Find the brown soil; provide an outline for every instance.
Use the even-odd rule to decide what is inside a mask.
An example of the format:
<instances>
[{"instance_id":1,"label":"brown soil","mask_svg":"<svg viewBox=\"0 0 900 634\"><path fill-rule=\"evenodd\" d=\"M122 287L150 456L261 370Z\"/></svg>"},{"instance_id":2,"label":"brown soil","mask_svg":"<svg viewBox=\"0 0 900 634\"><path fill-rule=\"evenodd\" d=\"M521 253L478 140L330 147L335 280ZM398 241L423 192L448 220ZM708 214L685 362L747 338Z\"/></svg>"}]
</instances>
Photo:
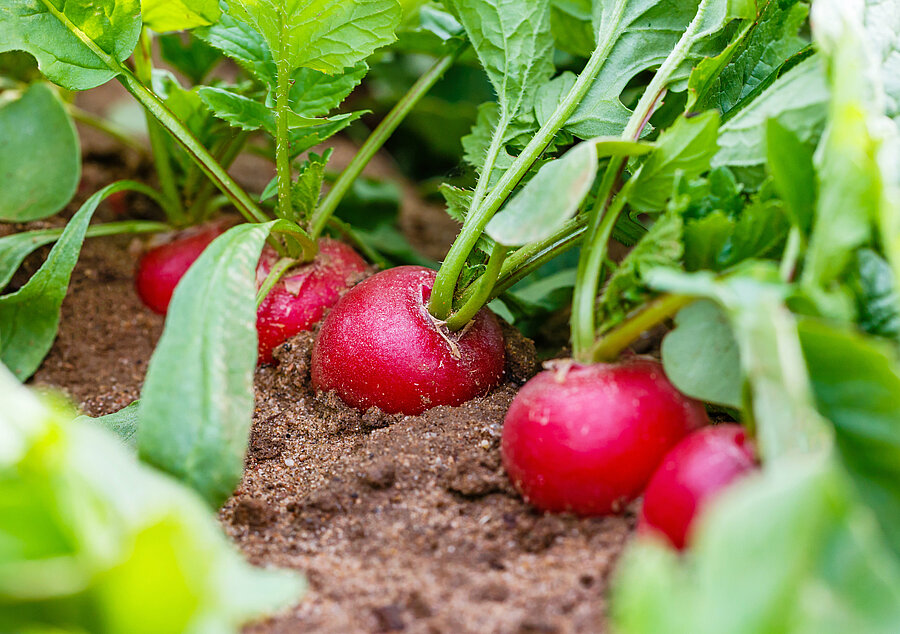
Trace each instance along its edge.
<instances>
[{"instance_id":1,"label":"brown soil","mask_svg":"<svg viewBox=\"0 0 900 634\"><path fill-rule=\"evenodd\" d=\"M219 513L224 529L254 564L292 567L306 573L311 588L303 601L285 614L247 627L247 633L318 632L494 632L527 633L604 631L605 597L611 569L635 521L632 511L622 517L589 520L535 513L514 494L500 465L499 438L503 416L518 386L536 370L533 346L510 329L506 383L491 393L458 407L437 407L415 418L349 410L334 396L315 395L309 390L308 365L312 334L296 338L275 352L281 364L259 370L256 379L257 402L244 481ZM87 241L64 305L59 338L33 382L63 389L90 415L114 412L138 396L146 365L162 327L162 319L143 308L132 289L130 239L106 239ZM414 237L418 228L431 226L428 205L404 205L404 228ZM433 257L447 246L445 237L420 235ZM101 165L97 182L110 180Z\"/></svg>"}]
</instances>

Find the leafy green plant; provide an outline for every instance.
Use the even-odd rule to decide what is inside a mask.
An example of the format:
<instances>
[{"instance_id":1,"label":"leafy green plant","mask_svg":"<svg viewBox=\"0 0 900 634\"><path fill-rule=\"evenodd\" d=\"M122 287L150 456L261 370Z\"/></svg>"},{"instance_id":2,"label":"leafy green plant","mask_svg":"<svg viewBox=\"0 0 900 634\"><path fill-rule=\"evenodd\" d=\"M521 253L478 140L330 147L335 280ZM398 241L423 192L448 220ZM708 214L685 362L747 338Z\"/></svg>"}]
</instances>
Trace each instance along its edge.
<instances>
[{"instance_id":1,"label":"leafy green plant","mask_svg":"<svg viewBox=\"0 0 900 634\"><path fill-rule=\"evenodd\" d=\"M190 491L140 463L111 434L92 421L74 420L69 408L54 397L38 397L22 386L4 369L0 367L0 397L6 406L0 416L0 435L5 439L0 457L0 481L5 495L0 510L0 626L5 631L178 632L237 631L241 623L262 613L286 606L299 599L304 583L292 573L252 568L231 548L204 504Z\"/></svg>"}]
</instances>

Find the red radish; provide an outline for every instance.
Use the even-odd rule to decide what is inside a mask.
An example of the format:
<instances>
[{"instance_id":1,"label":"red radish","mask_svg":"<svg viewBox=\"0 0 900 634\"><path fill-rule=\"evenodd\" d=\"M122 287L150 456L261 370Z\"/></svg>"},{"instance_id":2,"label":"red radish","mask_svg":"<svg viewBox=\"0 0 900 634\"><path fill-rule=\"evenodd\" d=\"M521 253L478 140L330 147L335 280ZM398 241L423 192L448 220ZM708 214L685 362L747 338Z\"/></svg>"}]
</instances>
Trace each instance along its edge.
<instances>
[{"instance_id":1,"label":"red radish","mask_svg":"<svg viewBox=\"0 0 900 634\"><path fill-rule=\"evenodd\" d=\"M639 521L639 531L643 533L657 531L665 535L676 548L683 549L689 538L692 525L706 504L732 482L756 468L753 445L742 426L735 424L723 424L702 429L687 436L668 453L647 486Z\"/></svg>"},{"instance_id":2,"label":"red radish","mask_svg":"<svg viewBox=\"0 0 900 634\"><path fill-rule=\"evenodd\" d=\"M175 288L182 277L210 243L228 228L224 223L192 228L179 233L175 238L161 245L152 248L143 255L138 263L135 275L135 285L137 293L145 305L159 314L165 314Z\"/></svg>"},{"instance_id":3,"label":"red radish","mask_svg":"<svg viewBox=\"0 0 900 634\"><path fill-rule=\"evenodd\" d=\"M486 392L500 382L505 362L505 347L499 323L489 310L483 308L466 327L458 332L451 332L429 314L426 307L436 275L434 271L419 266L402 266L378 273L355 287L343 296L325 319L313 350L311 368L312 384L316 390L334 391L348 404L361 410L376 406L389 413L417 414L436 405L456 405Z\"/></svg>"},{"instance_id":4,"label":"red radish","mask_svg":"<svg viewBox=\"0 0 900 634\"><path fill-rule=\"evenodd\" d=\"M333 306L350 286L367 268L366 262L350 247L343 243L323 237L319 242L319 252L312 262L292 269L272 288L259 308L257 315L257 328L259 336L259 363L272 363L272 350L291 337L310 328L321 319L325 311ZM265 246L257 268L257 278L260 285L280 257L271 247Z\"/></svg>"},{"instance_id":5,"label":"red radish","mask_svg":"<svg viewBox=\"0 0 900 634\"><path fill-rule=\"evenodd\" d=\"M585 517L621 511L626 504L638 496L668 450L689 432L708 422L704 406L680 393L668 380L661 365L652 359L635 358L619 364L561 365L539 374L526 383L513 400L504 422L501 448L504 466L512 482L529 503L544 511L572 512Z\"/></svg>"}]
</instances>

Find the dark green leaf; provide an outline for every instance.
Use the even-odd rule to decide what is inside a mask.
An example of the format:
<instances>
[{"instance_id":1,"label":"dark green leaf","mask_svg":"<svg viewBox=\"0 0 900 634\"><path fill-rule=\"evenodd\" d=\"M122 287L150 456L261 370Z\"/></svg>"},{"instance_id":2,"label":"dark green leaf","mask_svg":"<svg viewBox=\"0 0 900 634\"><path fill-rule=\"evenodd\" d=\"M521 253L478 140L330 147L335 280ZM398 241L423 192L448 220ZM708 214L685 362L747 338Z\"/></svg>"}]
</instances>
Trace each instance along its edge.
<instances>
[{"instance_id":1,"label":"dark green leaf","mask_svg":"<svg viewBox=\"0 0 900 634\"><path fill-rule=\"evenodd\" d=\"M681 310L675 318L676 327L664 338L661 349L666 375L680 391L696 399L739 409L743 403L743 382L739 352L728 318L716 304L708 301L697 301Z\"/></svg>"},{"instance_id":2,"label":"dark green leaf","mask_svg":"<svg viewBox=\"0 0 900 634\"><path fill-rule=\"evenodd\" d=\"M18 99L0 107L0 183L0 220L22 222L47 217L61 210L74 195L80 176L80 148L74 125L57 95L47 84L39 83L33 85Z\"/></svg>"},{"instance_id":3,"label":"dark green leaf","mask_svg":"<svg viewBox=\"0 0 900 634\"><path fill-rule=\"evenodd\" d=\"M203 41L228 56L261 81L270 86L274 86L276 82L275 78L276 72L275 63L263 36L255 31L251 26L226 12L222 14L220 20L211 26L196 29L192 32Z\"/></svg>"},{"instance_id":4,"label":"dark green leaf","mask_svg":"<svg viewBox=\"0 0 900 634\"><path fill-rule=\"evenodd\" d=\"M875 252L869 249L861 249L856 253L855 260L854 273L851 279L857 300L858 324L863 330L871 334L886 338L900 344L900 295L898 291L897 281L889 264Z\"/></svg>"},{"instance_id":5,"label":"dark green leaf","mask_svg":"<svg viewBox=\"0 0 900 634\"><path fill-rule=\"evenodd\" d=\"M187 272L177 287L168 310L165 329L148 367L139 410L141 423L138 442L140 457L195 488L211 505L218 506L229 496L241 478L253 407L252 379L256 364L255 301L255 271L260 252L271 225L242 224L231 229L213 242Z\"/></svg>"},{"instance_id":6,"label":"dark green leaf","mask_svg":"<svg viewBox=\"0 0 900 634\"><path fill-rule=\"evenodd\" d=\"M726 50L719 56L702 60L691 74L689 83L690 93L687 109L691 111L701 111L715 106L723 115L728 113L746 99L760 86L775 79L775 75L786 61L803 49L807 44L798 34L808 14L808 6L798 0L768 0L759 4L761 12L758 19L748 24L735 38Z\"/></svg>"},{"instance_id":7,"label":"dark green leaf","mask_svg":"<svg viewBox=\"0 0 900 634\"><path fill-rule=\"evenodd\" d=\"M752 167L764 164L767 157L766 134L766 122L772 118L777 118L782 126L791 131L804 143L817 140L823 130L826 117L829 94L822 62L818 56L813 56L783 74L766 90L736 115L721 126L719 140L720 150L713 160L713 166L729 166Z\"/></svg>"},{"instance_id":8,"label":"dark green leaf","mask_svg":"<svg viewBox=\"0 0 900 634\"><path fill-rule=\"evenodd\" d=\"M571 54L585 58L589 57L594 48L596 35L593 28L591 0L551 0L551 30L557 47Z\"/></svg>"},{"instance_id":9,"label":"dark green leaf","mask_svg":"<svg viewBox=\"0 0 900 634\"><path fill-rule=\"evenodd\" d=\"M202 86L197 91L204 104L218 117L226 121L232 125L248 131L262 129L270 134L275 135L275 112L264 104L254 99L238 94L227 89L207 86ZM283 114L288 117L289 129L304 128L318 126L333 120L329 119L320 119L302 116L288 109Z\"/></svg>"},{"instance_id":10,"label":"dark green leaf","mask_svg":"<svg viewBox=\"0 0 900 634\"><path fill-rule=\"evenodd\" d=\"M696 177L709 169L712 157L716 154L719 118L716 112L709 112L693 118L681 118L670 128L661 134L654 150L647 158L635 177L636 181L629 196L628 202L634 210L647 213L659 212L665 209L667 202L671 196L676 178L680 173L681 178L688 180Z\"/></svg>"},{"instance_id":11,"label":"dark green leaf","mask_svg":"<svg viewBox=\"0 0 900 634\"><path fill-rule=\"evenodd\" d=\"M292 159L318 145L345 128L362 116L368 113L368 111L355 111L350 113L328 116L327 123L307 128L298 128L291 131L290 136L290 146Z\"/></svg>"},{"instance_id":12,"label":"dark green leaf","mask_svg":"<svg viewBox=\"0 0 900 634\"><path fill-rule=\"evenodd\" d=\"M218 51L198 37L190 37L185 42L179 34L164 34L157 38L161 55L164 60L174 68L188 77L192 84L200 84L216 64L220 61L221 57Z\"/></svg>"},{"instance_id":13,"label":"dark green leaf","mask_svg":"<svg viewBox=\"0 0 900 634\"><path fill-rule=\"evenodd\" d=\"M70 30L62 21L63 17L107 54L121 62L131 55L138 40L141 26L139 0L105 0L60 2L61 9L48 0L5 0L0 7L0 51L23 50L35 56L44 75L50 80L70 90L83 90L95 87L113 78L116 73Z\"/></svg>"}]
</instances>

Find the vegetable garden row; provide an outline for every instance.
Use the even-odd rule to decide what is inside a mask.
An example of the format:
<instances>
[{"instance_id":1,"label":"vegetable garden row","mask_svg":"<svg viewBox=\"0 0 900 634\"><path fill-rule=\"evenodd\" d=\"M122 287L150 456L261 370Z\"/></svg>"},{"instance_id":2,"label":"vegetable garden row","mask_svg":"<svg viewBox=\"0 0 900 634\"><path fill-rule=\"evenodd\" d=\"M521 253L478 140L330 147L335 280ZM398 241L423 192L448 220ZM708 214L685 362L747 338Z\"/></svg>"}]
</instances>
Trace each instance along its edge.
<instances>
[{"instance_id":1,"label":"vegetable garden row","mask_svg":"<svg viewBox=\"0 0 900 634\"><path fill-rule=\"evenodd\" d=\"M250 434L261 430L253 383L263 371L294 377L280 359L304 337L313 337L301 389L394 424L431 411L447 412L505 389L515 390L492 451L512 488L482 493L519 496L534 512L591 518L623 514L636 529L615 569L607 615L591 632L898 632L900 619L900 0L212 0L0 0L0 220L8 224L0 242L0 496L0 630L7 632L220 632L303 602L305 582L299 572L250 566L228 542L214 516L243 483ZM151 234L135 261L134 289L147 309L165 317L165 327L147 367L139 399L119 411L90 419L47 390L24 387L52 351L84 241ZM363 172L378 154L412 146L411 174L443 151L442 183L425 182L460 228L440 265L420 255L382 211ZM83 163L75 121L151 157L153 176L108 183L74 208ZM76 93L118 81L141 114L146 145L126 128L79 107ZM544 369L516 385L507 324L537 339ZM235 161L251 154L270 162L274 176L259 192L243 186ZM411 142L411 123L447 85L452 93ZM335 134L359 140L355 154L334 170ZM138 215L129 207L139 196L152 202L152 214ZM388 612L378 618L384 631L407 627ZM541 329L558 323L567 347ZM374 490L392 486L392 472L375 478Z\"/></svg>"}]
</instances>

